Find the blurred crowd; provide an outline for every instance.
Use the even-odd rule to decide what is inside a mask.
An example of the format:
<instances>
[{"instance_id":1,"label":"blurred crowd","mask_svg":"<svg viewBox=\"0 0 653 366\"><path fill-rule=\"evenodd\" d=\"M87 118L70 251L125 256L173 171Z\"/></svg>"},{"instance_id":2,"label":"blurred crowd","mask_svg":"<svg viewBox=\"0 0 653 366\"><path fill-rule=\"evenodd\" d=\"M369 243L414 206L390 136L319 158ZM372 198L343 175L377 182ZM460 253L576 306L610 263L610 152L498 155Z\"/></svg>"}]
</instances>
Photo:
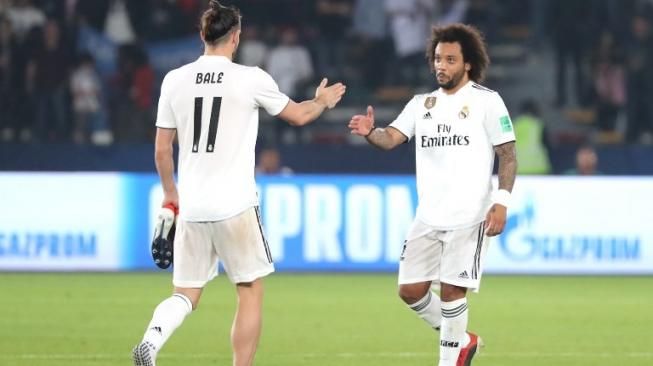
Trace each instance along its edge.
<instances>
[{"instance_id":1,"label":"blurred crowd","mask_svg":"<svg viewBox=\"0 0 653 366\"><path fill-rule=\"evenodd\" d=\"M592 116L599 130L604 132L619 131L627 142L639 142L650 144L653 140L653 112L650 101L653 96L653 35L651 31L651 22L653 18L653 1L608 1L589 6L582 1L577 1L555 2L551 9L558 19L559 25L554 28L553 41L556 54L556 106L563 107L572 99L567 90L568 71L573 71L573 96L579 105L592 107Z\"/></svg>"},{"instance_id":2,"label":"blurred crowd","mask_svg":"<svg viewBox=\"0 0 653 366\"><path fill-rule=\"evenodd\" d=\"M528 54L550 54L554 88L551 100L507 100L509 106L522 103L522 109L512 111L516 118L532 116L542 129L522 128L538 137L545 155L547 147L547 127L540 110L564 111L570 108L577 112L568 119L587 119L591 124L591 131L614 136L613 143L653 143L653 40L651 31L653 0L232 0L224 3L238 5L244 16L242 37L237 62L266 69L277 81L282 91L296 99L309 98L317 81L324 75L348 84L348 94L343 103L358 107L372 99L399 107L414 93L434 89L433 81L425 62L424 52L430 26L461 22L474 24L484 32L492 54L495 46L515 42L526 49ZM188 37L197 33L197 21L207 2L203 0L0 0L0 142L64 142L101 145L151 142L161 74L152 67L144 45ZM101 71L91 53L77 47L80 27L90 27L118 46L116 69L109 73ZM502 77L490 75L489 85L503 92ZM498 56L492 63L499 65L504 61Z\"/></svg>"},{"instance_id":3,"label":"blurred crowd","mask_svg":"<svg viewBox=\"0 0 653 366\"><path fill-rule=\"evenodd\" d=\"M149 64L147 55L142 46L144 42L171 39L195 32L197 18L202 4L198 1L172 1L160 0L144 1L100 0L0 0L0 140L5 141L36 142L68 142L107 145L115 142L138 142L151 141L152 135L153 107L156 102L158 80ZM101 32L119 47L116 73L100 74L92 54L78 48L79 29L84 26L91 27Z\"/></svg>"}]
</instances>

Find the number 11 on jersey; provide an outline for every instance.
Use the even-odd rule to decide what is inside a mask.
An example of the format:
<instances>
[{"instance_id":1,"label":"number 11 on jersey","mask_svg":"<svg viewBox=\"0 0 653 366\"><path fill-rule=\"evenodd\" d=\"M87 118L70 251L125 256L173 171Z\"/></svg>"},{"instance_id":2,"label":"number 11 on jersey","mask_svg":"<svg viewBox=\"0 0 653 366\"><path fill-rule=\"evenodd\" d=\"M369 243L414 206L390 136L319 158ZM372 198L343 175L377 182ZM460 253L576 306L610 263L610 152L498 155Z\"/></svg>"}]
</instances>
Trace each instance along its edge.
<instances>
[{"instance_id":1,"label":"number 11 on jersey","mask_svg":"<svg viewBox=\"0 0 653 366\"><path fill-rule=\"evenodd\" d=\"M219 118L222 100L222 97L214 97L211 111L207 143L206 152L210 153L214 152ZM199 152L199 143L201 132L202 121L203 97L195 97L194 120L193 141L192 150L193 154Z\"/></svg>"}]
</instances>

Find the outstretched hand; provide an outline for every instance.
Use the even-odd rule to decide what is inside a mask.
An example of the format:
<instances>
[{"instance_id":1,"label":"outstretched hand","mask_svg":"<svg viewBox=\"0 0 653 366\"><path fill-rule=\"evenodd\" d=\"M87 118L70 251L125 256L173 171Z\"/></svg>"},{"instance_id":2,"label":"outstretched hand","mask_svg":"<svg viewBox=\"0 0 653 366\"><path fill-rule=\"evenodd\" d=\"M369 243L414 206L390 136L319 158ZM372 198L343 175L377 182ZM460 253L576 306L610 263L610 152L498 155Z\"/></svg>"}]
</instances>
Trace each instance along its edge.
<instances>
[{"instance_id":1,"label":"outstretched hand","mask_svg":"<svg viewBox=\"0 0 653 366\"><path fill-rule=\"evenodd\" d=\"M345 85L339 82L330 86L327 86L328 80L327 78L323 78L320 84L316 89L315 98L318 102L323 103L329 110L335 107L345 93L346 89Z\"/></svg>"},{"instance_id":2,"label":"outstretched hand","mask_svg":"<svg viewBox=\"0 0 653 366\"><path fill-rule=\"evenodd\" d=\"M363 136L368 136L371 132L374 127L374 110L372 106L367 106L367 115L357 115L353 116L349 122L348 126L350 129L352 134Z\"/></svg>"}]
</instances>

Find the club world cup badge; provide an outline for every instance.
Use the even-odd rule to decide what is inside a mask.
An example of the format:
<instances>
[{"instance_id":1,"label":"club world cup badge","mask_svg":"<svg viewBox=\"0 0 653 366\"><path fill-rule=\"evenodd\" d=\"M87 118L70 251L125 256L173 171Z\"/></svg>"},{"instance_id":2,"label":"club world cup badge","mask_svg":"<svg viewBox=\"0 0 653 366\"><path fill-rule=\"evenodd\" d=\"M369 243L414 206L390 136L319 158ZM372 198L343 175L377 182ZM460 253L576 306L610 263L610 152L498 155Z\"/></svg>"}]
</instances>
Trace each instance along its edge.
<instances>
[{"instance_id":1,"label":"club world cup badge","mask_svg":"<svg viewBox=\"0 0 653 366\"><path fill-rule=\"evenodd\" d=\"M436 97L427 97L424 103L424 106L428 109L430 109L434 107L436 103Z\"/></svg>"},{"instance_id":2,"label":"club world cup badge","mask_svg":"<svg viewBox=\"0 0 653 366\"><path fill-rule=\"evenodd\" d=\"M466 119L469 115L469 108L466 106L464 106L461 110L458 115L460 119Z\"/></svg>"}]
</instances>

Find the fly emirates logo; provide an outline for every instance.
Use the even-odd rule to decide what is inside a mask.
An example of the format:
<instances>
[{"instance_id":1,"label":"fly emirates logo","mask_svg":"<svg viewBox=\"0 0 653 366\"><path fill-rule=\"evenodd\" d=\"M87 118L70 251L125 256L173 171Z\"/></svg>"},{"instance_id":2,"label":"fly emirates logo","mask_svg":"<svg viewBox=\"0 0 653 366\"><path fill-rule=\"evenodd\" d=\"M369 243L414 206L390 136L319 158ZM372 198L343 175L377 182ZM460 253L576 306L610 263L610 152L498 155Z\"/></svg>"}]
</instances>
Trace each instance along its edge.
<instances>
[{"instance_id":1,"label":"fly emirates logo","mask_svg":"<svg viewBox=\"0 0 653 366\"><path fill-rule=\"evenodd\" d=\"M470 143L470 139L468 135L459 135L451 133L451 126L446 124L438 124L436 129L437 135L435 136L429 136L421 135L421 147L424 148L438 147L449 146L468 146Z\"/></svg>"}]
</instances>

